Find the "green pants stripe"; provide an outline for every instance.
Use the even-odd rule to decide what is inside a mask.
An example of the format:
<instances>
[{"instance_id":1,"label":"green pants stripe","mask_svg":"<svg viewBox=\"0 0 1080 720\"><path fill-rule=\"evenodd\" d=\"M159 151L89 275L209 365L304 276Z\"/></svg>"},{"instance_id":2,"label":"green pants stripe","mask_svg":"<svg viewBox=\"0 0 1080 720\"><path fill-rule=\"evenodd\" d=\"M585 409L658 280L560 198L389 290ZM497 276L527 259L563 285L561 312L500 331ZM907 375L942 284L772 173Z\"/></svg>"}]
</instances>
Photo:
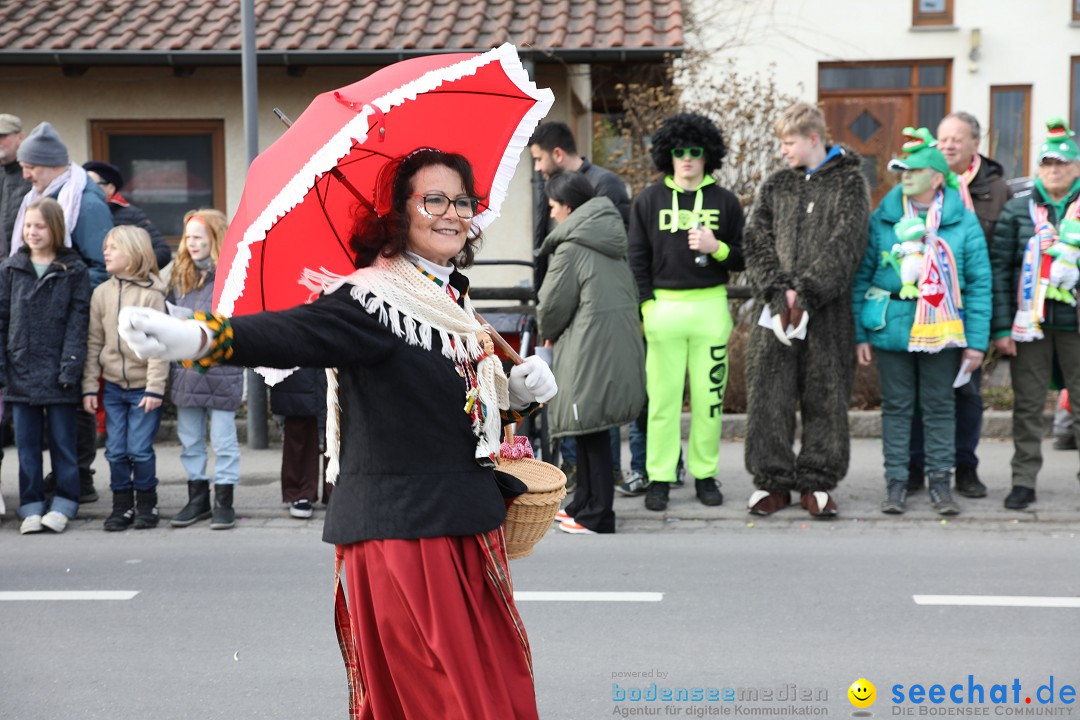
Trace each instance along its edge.
<instances>
[{"instance_id":1,"label":"green pants stripe","mask_svg":"<svg viewBox=\"0 0 1080 720\"><path fill-rule=\"evenodd\" d=\"M691 424L686 467L695 479L715 477L718 467L724 392L726 387L728 366L727 344L733 325L728 306L726 287L719 287L688 290L657 290L655 302L644 317L644 329L647 342L646 376L649 401L646 464L648 476L653 482L671 482L675 480L681 440L680 427L686 377L690 383Z\"/></svg>"}]
</instances>

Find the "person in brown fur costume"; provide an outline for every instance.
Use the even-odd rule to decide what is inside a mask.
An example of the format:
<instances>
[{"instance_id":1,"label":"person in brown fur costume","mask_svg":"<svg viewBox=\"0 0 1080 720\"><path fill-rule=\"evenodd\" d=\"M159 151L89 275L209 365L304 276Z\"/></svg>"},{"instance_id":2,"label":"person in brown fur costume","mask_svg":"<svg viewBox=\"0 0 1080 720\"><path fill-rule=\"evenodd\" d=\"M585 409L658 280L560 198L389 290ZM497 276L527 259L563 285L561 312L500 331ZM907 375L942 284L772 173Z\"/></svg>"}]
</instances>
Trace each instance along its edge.
<instances>
[{"instance_id":1,"label":"person in brown fur costume","mask_svg":"<svg viewBox=\"0 0 1080 720\"><path fill-rule=\"evenodd\" d=\"M783 112L775 126L787 167L770 175L760 187L744 239L746 270L761 315L750 334L746 358L748 409L745 463L756 488L748 503L750 514L768 515L792 503L791 490L800 491L802 507L814 517L827 518L837 515L837 504L830 494L847 471L851 451L847 415L854 374L854 324L851 297L852 279L866 248L870 207L867 183L862 173L861 157L840 145L827 146L824 117L817 107L798 102ZM793 453L796 403L801 411L803 430L800 454Z\"/></svg>"}]
</instances>

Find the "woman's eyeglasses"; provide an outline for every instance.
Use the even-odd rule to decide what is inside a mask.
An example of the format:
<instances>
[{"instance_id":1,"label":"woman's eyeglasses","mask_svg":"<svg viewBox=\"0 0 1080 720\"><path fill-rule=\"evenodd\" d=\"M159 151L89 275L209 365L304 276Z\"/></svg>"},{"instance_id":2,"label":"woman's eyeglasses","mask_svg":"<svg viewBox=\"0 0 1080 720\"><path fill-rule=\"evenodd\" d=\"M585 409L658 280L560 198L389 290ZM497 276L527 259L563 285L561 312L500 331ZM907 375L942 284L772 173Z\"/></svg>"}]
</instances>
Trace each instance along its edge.
<instances>
[{"instance_id":1,"label":"woman's eyeglasses","mask_svg":"<svg viewBox=\"0 0 1080 720\"><path fill-rule=\"evenodd\" d=\"M704 153L703 147L688 147L684 148L673 148L671 152L672 157L676 159L681 159L688 157L695 159L699 159L703 157Z\"/></svg>"},{"instance_id":2,"label":"woman's eyeglasses","mask_svg":"<svg viewBox=\"0 0 1080 720\"><path fill-rule=\"evenodd\" d=\"M444 215L452 202L459 219L470 219L474 217L479 205L478 199L466 196L452 199L441 193L429 193L427 194L413 194L408 197L422 197L423 209L431 215L439 216Z\"/></svg>"}]
</instances>

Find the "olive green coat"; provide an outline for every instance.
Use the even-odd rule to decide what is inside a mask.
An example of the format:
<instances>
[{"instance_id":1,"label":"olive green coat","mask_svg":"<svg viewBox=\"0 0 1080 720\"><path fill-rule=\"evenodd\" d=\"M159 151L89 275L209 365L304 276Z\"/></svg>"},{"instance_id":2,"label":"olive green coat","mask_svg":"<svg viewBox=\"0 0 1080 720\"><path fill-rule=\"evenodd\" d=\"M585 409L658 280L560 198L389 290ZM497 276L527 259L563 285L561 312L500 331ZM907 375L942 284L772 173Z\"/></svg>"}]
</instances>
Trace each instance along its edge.
<instances>
[{"instance_id":1,"label":"olive green coat","mask_svg":"<svg viewBox=\"0 0 1080 720\"><path fill-rule=\"evenodd\" d=\"M536 254L549 257L547 274L539 294L537 315L541 337L555 342L553 370L560 390L550 403L548 416L552 437L583 435L626 424L637 417L645 401L644 346L639 319L637 289L627 261L627 237L619 212L607 197L597 197L583 204L548 235Z\"/></svg>"}]
</instances>

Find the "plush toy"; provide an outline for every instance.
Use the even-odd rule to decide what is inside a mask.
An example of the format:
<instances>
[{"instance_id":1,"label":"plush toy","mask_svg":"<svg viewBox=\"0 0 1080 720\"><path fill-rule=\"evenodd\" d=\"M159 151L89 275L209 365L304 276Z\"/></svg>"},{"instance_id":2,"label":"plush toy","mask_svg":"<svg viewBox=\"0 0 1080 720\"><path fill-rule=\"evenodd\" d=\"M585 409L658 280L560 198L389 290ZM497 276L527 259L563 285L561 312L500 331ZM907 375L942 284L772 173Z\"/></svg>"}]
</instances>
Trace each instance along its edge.
<instances>
[{"instance_id":1,"label":"plush toy","mask_svg":"<svg viewBox=\"0 0 1080 720\"><path fill-rule=\"evenodd\" d=\"M1046 254L1053 258L1050 268L1049 283L1046 294L1047 299L1056 300L1076 307L1076 286L1080 277L1080 219L1066 219L1061 224L1057 241L1046 250Z\"/></svg>"},{"instance_id":2,"label":"plush toy","mask_svg":"<svg viewBox=\"0 0 1080 720\"><path fill-rule=\"evenodd\" d=\"M930 131L926 127L914 128L909 126L904 128L902 132L904 140L901 150L904 153L911 153L922 149L936 146L937 142Z\"/></svg>"},{"instance_id":3,"label":"plush toy","mask_svg":"<svg viewBox=\"0 0 1080 720\"><path fill-rule=\"evenodd\" d=\"M908 217L895 224L893 229L899 243L893 246L891 254L883 261L894 267L900 276L902 284L899 297L905 299L919 298L919 289L917 285L924 268L925 248L924 237L927 229L923 220L917 217Z\"/></svg>"}]
</instances>

